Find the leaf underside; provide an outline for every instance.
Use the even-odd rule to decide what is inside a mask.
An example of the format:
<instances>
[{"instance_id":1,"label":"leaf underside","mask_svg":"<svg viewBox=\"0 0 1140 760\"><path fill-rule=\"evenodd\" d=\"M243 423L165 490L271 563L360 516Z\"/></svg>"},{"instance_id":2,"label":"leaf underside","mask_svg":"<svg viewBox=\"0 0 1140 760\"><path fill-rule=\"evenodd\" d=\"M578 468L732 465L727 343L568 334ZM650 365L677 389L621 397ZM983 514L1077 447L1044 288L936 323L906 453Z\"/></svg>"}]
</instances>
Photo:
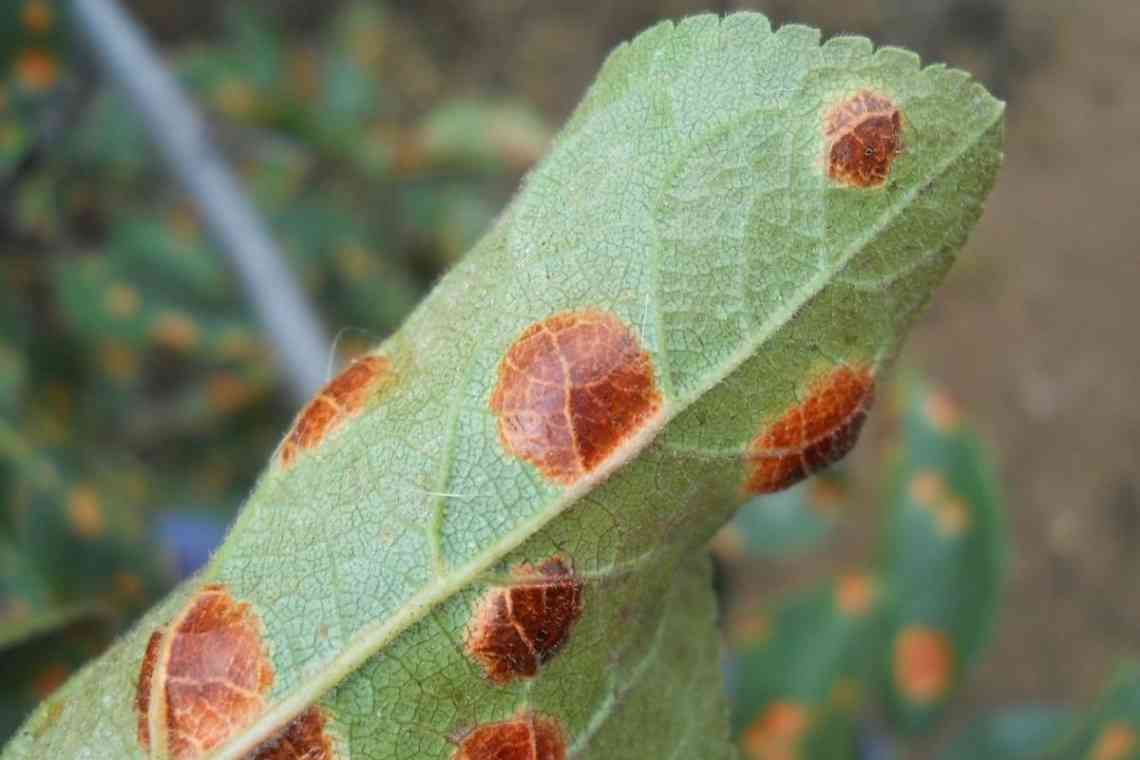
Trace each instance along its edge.
<instances>
[{"instance_id":1,"label":"leaf underside","mask_svg":"<svg viewBox=\"0 0 1140 760\"><path fill-rule=\"evenodd\" d=\"M568 756L580 758L731 757L702 546L738 505L749 445L759 431L798 405L817 379L846 365L881 370L976 222L1001 160L1002 106L964 74L937 66L921 69L915 55L846 36L821 45L818 31L791 25L774 32L758 13L660 24L614 52L568 125L497 223L376 354L389 376L349 416L287 466L276 456L210 566L149 613L130 634L46 702L11 743L3 757L142 757L135 704L140 665L153 632L177 619L203 584L218 584L253 615L274 675L261 709L206 755L221 758L249 757L312 705L318 706L333 758L463 758L479 728L533 715L556 726ZM491 403L506 354L530 326L564 313L616 316L643 353L655 396L637 414L607 418L633 421L591 465L559 479L545 474L542 458L512 452ZM560 558L580 586L581 611L561 646L531 676L496 683L466 647L485 600L552 558ZM868 90L889 99L901 114L901 151L878 187L851 187L828 175L826 120L837 104ZM151 753L161 757L176 744L151 714Z\"/></svg>"}]
</instances>

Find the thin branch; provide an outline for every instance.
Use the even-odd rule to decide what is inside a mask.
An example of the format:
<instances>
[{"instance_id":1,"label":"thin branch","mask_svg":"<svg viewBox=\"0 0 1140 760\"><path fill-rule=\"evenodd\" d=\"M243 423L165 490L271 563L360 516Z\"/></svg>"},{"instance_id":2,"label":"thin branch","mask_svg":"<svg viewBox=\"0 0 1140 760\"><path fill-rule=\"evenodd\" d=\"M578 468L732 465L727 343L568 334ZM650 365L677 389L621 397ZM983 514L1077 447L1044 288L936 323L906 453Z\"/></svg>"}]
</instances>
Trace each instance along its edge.
<instances>
[{"instance_id":1,"label":"thin branch","mask_svg":"<svg viewBox=\"0 0 1140 760\"><path fill-rule=\"evenodd\" d=\"M228 258L271 341L295 399L302 403L325 382L325 358L330 345L310 303L298 286L265 225L209 137L205 123L146 40L141 30L114 0L72 0L77 29L86 37L95 55L143 119L147 132L173 173L192 198L213 238Z\"/></svg>"}]
</instances>

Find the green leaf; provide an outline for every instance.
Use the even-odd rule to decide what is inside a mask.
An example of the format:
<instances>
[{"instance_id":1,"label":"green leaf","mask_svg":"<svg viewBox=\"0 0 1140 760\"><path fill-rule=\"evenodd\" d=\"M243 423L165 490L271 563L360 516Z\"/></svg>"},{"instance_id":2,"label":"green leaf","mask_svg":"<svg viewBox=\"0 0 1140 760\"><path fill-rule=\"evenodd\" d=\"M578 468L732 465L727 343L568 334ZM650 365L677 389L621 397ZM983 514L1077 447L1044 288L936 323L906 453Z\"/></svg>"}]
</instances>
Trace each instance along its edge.
<instances>
[{"instance_id":1,"label":"green leaf","mask_svg":"<svg viewBox=\"0 0 1140 760\"><path fill-rule=\"evenodd\" d=\"M1020 707L1004 710L981 717L970 724L939 757L943 760L963 760L967 758L984 758L988 760L1039 760L1046 757L1047 750L1070 730L1074 719L1073 711L1064 708L1048 707Z\"/></svg>"},{"instance_id":2,"label":"green leaf","mask_svg":"<svg viewBox=\"0 0 1140 760\"><path fill-rule=\"evenodd\" d=\"M786 600L757 627L757 639L734 646L731 669L733 725L743 756L749 760L789 757L826 758L856 757L855 721L870 670L881 594L877 580L867 574L851 573L810 592L796 595Z\"/></svg>"},{"instance_id":3,"label":"green leaf","mask_svg":"<svg viewBox=\"0 0 1140 760\"><path fill-rule=\"evenodd\" d=\"M153 757L196 755L191 739L215 758L243 758L268 741L306 742L334 756L364 758L481 758L505 741L591 758L732 757L716 662L711 590L695 559L757 470L818 466L848 448L864 412L868 382L895 350L977 219L1001 161L1002 106L962 73L920 68L916 56L850 37L821 44L816 31L792 25L773 33L759 14L661 24L614 52L569 124L488 234L436 287L398 333L328 387L280 449L212 562L35 714L3 757L143 756L136 702L142 681L143 732ZM828 113L866 90L892 100L904 147L876 187L850 187L826 174ZM222 723L180 701L202 678L233 685ZM805 412L819 432L798 457L765 442ZM194 631L210 634L209 657L194 656ZM869 157L862 151L838 151L841 164ZM173 732L162 714L174 698Z\"/></svg>"},{"instance_id":4,"label":"green leaf","mask_svg":"<svg viewBox=\"0 0 1140 760\"><path fill-rule=\"evenodd\" d=\"M891 590L888 635L883 639L884 691L889 715L896 728L907 733L928 731L962 683L993 627L1004 575L1005 531L1000 495L990 456L945 394L913 379L901 391L902 434L889 485L887 522L882 572Z\"/></svg>"}]
</instances>

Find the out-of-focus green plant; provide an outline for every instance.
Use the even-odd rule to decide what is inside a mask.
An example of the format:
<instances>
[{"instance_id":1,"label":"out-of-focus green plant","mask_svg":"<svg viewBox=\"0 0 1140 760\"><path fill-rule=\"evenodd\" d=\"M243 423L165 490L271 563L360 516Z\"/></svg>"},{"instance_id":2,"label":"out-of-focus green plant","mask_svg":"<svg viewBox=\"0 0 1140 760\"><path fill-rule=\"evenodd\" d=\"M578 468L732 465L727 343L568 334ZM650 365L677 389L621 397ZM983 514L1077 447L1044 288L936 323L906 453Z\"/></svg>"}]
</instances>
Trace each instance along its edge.
<instances>
[{"instance_id":1,"label":"out-of-focus green plant","mask_svg":"<svg viewBox=\"0 0 1140 760\"><path fill-rule=\"evenodd\" d=\"M827 759L862 758L873 744L884 754L929 734L966 683L992 629L999 606L1007 545L1001 496L991 456L946 393L912 377L902 383L896 397L893 437L882 511L882 537L879 555L863 566L759 608L729 594L728 634L732 652L728 668L734 707L734 729L745 760ZM943 750L940 760L1056 760L1076 758L1124 760L1140 753L1140 669L1124 665L1099 704L1083 715L1072 709L1036 706L1011 709L979 717ZM835 523L850 506L833 477L825 473L783 494L746 506L713 545L721 559L737 577L753 563L817 548L827 535L818 526ZM774 551L770 535L811 535L813 541L792 541L780 552ZM883 728L867 719L876 715L886 720Z\"/></svg>"},{"instance_id":2,"label":"out-of-focus green plant","mask_svg":"<svg viewBox=\"0 0 1140 760\"><path fill-rule=\"evenodd\" d=\"M0 290L0 489L0 668L6 676L0 700L0 744L34 704L197 563L219 537L293 413L263 337L186 199L174 190L146 145L145 131L120 97L80 75L62 3L27 0L0 8ZM349 357L393 329L426 289L485 228L521 172L542 153L551 132L536 112L518 102L445 97L431 54L405 22L374 2L349 3L311 36L300 40L281 33L269 21L238 8L221 43L178 52L171 65L209 115L217 135L289 255L289 263L339 338L338 354Z\"/></svg>"}]
</instances>

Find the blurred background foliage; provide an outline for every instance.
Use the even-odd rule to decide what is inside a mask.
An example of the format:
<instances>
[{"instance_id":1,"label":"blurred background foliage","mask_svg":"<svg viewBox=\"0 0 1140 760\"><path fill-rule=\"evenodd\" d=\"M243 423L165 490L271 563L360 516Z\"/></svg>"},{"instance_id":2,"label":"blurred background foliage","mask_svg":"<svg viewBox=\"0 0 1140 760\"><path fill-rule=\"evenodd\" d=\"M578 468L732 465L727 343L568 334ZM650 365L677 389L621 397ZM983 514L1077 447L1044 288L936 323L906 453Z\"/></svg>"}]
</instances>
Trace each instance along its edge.
<instances>
[{"instance_id":1,"label":"blurred background foliage","mask_svg":"<svg viewBox=\"0 0 1140 760\"><path fill-rule=\"evenodd\" d=\"M5 79L0 95L0 190L3 194L0 269L0 474L5 506L0 524L0 644L5 674L0 731L9 733L24 712L175 582L200 564L220 537L294 413L268 347L189 203L160 169L137 118L116 93L97 82L57 5L45 0L7 3L1 19ZM301 32L285 29L271 16L234 4L217 39L175 49L169 64L207 114L219 140L285 250L289 263L328 324L340 331L329 369L390 333L428 287L479 235L549 139L550 128L531 106L507 99L438 97L442 75L414 34L378 3L350 3Z\"/></svg>"},{"instance_id":2,"label":"blurred background foliage","mask_svg":"<svg viewBox=\"0 0 1140 760\"><path fill-rule=\"evenodd\" d=\"M1119 760L1140 756L1140 671L1116 658L1137 653L1140 595L1134 584L1140 526L1140 433L1137 268L1133 229L1140 61L1134 38L1140 11L1134 0L1098 0L1085 7L1054 0L635 0L618 3L421 0L197 0L132 0L125 3L159 43L286 252L287 260L337 339L329 368L383 338L492 219L615 44L658 20L703 11L762 10L776 22L803 21L832 34L855 31L968 69L1010 102L1007 164L982 226L912 339L903 360L933 373L963 398L988 448L941 391L914 378L884 396L860 447L845 467L745 509L717 539L736 733L746 758L899 758L904 735L913 756ZM136 119L73 38L59 0L1 0L0 5L0 334L0 736L213 549L295 412L259 328L189 202L162 170Z\"/></svg>"}]
</instances>

